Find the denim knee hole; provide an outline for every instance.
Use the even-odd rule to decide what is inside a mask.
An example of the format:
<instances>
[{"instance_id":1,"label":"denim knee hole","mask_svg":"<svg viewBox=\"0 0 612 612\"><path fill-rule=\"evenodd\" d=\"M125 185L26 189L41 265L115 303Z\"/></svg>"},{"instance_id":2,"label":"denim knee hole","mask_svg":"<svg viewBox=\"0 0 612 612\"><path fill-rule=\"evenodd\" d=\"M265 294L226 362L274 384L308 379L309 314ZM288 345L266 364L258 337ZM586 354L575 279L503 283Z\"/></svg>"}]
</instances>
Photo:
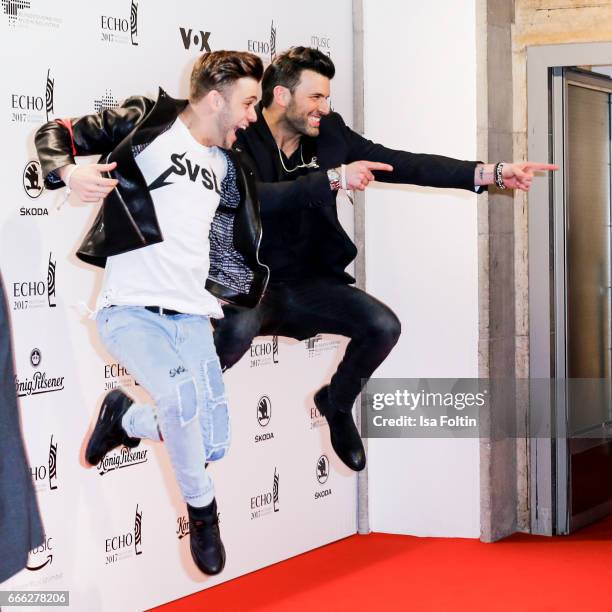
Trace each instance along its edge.
<instances>
[{"instance_id":1,"label":"denim knee hole","mask_svg":"<svg viewBox=\"0 0 612 612\"><path fill-rule=\"evenodd\" d=\"M210 400L217 401L224 398L225 394L225 389L220 364L218 358L207 361L204 365L204 376L209 394Z\"/></svg>"},{"instance_id":2,"label":"denim knee hole","mask_svg":"<svg viewBox=\"0 0 612 612\"><path fill-rule=\"evenodd\" d=\"M198 414L198 402L196 385L194 379L188 379L177 384L176 388L178 400L178 416L182 426L186 426L196 418Z\"/></svg>"}]
</instances>

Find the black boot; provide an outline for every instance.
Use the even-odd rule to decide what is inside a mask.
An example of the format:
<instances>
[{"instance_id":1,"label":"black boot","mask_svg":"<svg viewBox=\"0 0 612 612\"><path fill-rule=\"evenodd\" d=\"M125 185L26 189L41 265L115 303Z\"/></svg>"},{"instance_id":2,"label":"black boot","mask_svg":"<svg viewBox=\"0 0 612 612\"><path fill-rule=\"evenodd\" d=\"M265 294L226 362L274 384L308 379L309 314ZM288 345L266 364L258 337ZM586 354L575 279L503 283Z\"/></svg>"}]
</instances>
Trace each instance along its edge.
<instances>
[{"instance_id":1,"label":"black boot","mask_svg":"<svg viewBox=\"0 0 612 612\"><path fill-rule=\"evenodd\" d=\"M131 448L137 447L141 439L128 436L121 424L122 418L133 402L129 397L120 390L116 389L108 393L104 398L97 421L87 446L85 454L86 460L92 465L97 465L108 452L121 445L127 446Z\"/></svg>"},{"instance_id":2,"label":"black boot","mask_svg":"<svg viewBox=\"0 0 612 612\"><path fill-rule=\"evenodd\" d=\"M329 386L324 386L315 394L314 399L315 404L320 413L324 415L329 425L331 442L333 448L337 455L346 466L355 471L362 471L366 464L366 456L361 438L350 412L344 412L339 410L331 404L329 397Z\"/></svg>"},{"instance_id":3,"label":"black boot","mask_svg":"<svg viewBox=\"0 0 612 612\"><path fill-rule=\"evenodd\" d=\"M192 557L197 567L204 573L208 575L217 575L223 570L226 558L225 551L220 535L216 501L214 498L208 506L197 508L187 505L190 529L190 548Z\"/></svg>"}]
</instances>

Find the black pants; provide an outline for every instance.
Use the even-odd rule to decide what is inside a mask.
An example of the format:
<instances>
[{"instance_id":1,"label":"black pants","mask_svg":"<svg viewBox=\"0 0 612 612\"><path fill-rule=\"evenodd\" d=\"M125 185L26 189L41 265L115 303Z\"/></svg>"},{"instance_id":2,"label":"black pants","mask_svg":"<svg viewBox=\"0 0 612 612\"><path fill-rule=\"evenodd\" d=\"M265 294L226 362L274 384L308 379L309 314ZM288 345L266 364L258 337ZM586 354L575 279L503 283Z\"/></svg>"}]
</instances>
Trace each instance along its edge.
<instances>
[{"instance_id":1,"label":"black pants","mask_svg":"<svg viewBox=\"0 0 612 612\"><path fill-rule=\"evenodd\" d=\"M224 306L225 318L215 322L214 340L222 366L228 368L235 364L249 348L254 337L262 335L279 335L301 340L323 333L337 334L350 338L345 354L330 382L329 395L334 406L343 411L350 411L362 385L385 359L398 340L401 328L398 318L386 305L361 290L330 279L312 279L293 283L270 283L262 300L257 307L250 309L229 305Z\"/></svg>"}]
</instances>

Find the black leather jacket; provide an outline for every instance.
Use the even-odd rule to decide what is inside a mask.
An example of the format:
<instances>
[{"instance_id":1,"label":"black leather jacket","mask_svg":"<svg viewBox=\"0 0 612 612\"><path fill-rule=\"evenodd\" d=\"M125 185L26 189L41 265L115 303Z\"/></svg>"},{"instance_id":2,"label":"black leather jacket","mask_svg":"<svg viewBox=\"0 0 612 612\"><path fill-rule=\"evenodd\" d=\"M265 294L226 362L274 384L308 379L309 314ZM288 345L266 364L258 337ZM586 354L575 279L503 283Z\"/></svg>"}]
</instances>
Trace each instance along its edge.
<instances>
[{"instance_id":1,"label":"black leather jacket","mask_svg":"<svg viewBox=\"0 0 612 612\"><path fill-rule=\"evenodd\" d=\"M101 163L117 162L116 169L108 176L118 180L118 185L105 199L94 222L77 252L79 259L104 268L107 257L158 243L163 240L149 191L135 160L136 155L173 124L188 102L173 99L160 89L157 101L140 96L128 98L120 107L75 119L49 122L37 131L35 141L47 188L56 189L65 186L55 171L65 165L74 163L74 155L102 155ZM259 261L258 251L261 238L261 221L252 172L242 166L238 152L223 150L227 158L228 171L221 185L221 199L210 229L210 270L205 287L217 297L235 304L251 307L258 303L268 282L269 269Z\"/></svg>"}]
</instances>

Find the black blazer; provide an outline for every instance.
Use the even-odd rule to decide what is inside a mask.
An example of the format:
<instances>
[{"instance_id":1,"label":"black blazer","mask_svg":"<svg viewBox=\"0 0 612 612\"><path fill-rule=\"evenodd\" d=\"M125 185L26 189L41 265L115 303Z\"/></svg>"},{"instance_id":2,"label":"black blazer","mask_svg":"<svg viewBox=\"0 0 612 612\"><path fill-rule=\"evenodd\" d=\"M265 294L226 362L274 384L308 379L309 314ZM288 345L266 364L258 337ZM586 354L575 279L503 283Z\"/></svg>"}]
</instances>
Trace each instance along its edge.
<instances>
[{"instance_id":1,"label":"black blazer","mask_svg":"<svg viewBox=\"0 0 612 612\"><path fill-rule=\"evenodd\" d=\"M271 280L279 279L287 266L295 268L296 262L307 265L298 266L305 275L330 276L351 284L355 280L343 270L356 257L357 249L338 221L336 206L336 191L331 191L326 170L361 160L383 162L393 165L393 172L374 172L376 180L381 182L473 190L476 161L463 161L438 155L416 154L387 148L368 140L347 127L340 114L333 112L321 119L319 136L315 138L302 136L301 140L303 160L308 163L315 157L320 169L308 169L288 174L282 168L279 151L262 113L260 104L257 109L258 120L244 131L240 131L235 148L245 153L244 161L255 175L263 225L263 235L260 253L262 261L271 268ZM304 232L308 232L310 236L305 240Z\"/></svg>"}]
</instances>

